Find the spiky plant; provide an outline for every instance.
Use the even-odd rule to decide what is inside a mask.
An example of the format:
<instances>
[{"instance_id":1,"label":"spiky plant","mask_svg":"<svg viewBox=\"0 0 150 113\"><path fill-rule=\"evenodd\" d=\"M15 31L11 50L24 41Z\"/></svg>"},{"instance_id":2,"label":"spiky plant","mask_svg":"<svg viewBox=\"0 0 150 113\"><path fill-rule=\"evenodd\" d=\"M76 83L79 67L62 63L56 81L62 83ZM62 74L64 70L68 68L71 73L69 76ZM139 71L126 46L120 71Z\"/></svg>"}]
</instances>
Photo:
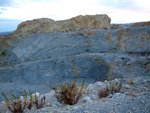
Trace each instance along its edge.
<instances>
[{"instance_id":1,"label":"spiky plant","mask_svg":"<svg viewBox=\"0 0 150 113\"><path fill-rule=\"evenodd\" d=\"M23 109L25 109L28 104L27 97L27 93L25 89L24 91L25 95L24 96L24 104Z\"/></svg>"},{"instance_id":2,"label":"spiky plant","mask_svg":"<svg viewBox=\"0 0 150 113\"><path fill-rule=\"evenodd\" d=\"M9 110L13 113L23 113L23 109L24 110L22 106L22 100L18 99L13 93L12 95L14 98L14 100L9 100L3 92L2 93L2 94L6 100L6 103Z\"/></svg>"},{"instance_id":3,"label":"spiky plant","mask_svg":"<svg viewBox=\"0 0 150 113\"><path fill-rule=\"evenodd\" d=\"M55 92L55 96L60 103L72 105L77 103L78 101L82 96L85 92L84 83L85 82L83 79L82 86L81 84L80 88L76 86L77 78L76 76L75 79L73 83L71 83L71 80L69 84L68 81L64 84L65 85L61 84L56 87L57 86L52 86L52 90L53 88ZM59 88L61 90L58 90L58 86Z\"/></svg>"},{"instance_id":4,"label":"spiky plant","mask_svg":"<svg viewBox=\"0 0 150 113\"><path fill-rule=\"evenodd\" d=\"M31 109L33 105L34 104L35 104L37 109L39 109L43 107L44 106L46 97L44 95L40 100L40 102L36 94L35 92L35 96L34 101L32 95L29 89L30 101L29 102L28 109Z\"/></svg>"},{"instance_id":5,"label":"spiky plant","mask_svg":"<svg viewBox=\"0 0 150 113\"><path fill-rule=\"evenodd\" d=\"M37 105L37 109L39 109L43 107L45 103L45 98L46 100L45 96L43 96L40 101L41 102L35 105Z\"/></svg>"},{"instance_id":6,"label":"spiky plant","mask_svg":"<svg viewBox=\"0 0 150 113\"><path fill-rule=\"evenodd\" d=\"M29 109L31 109L33 104L33 99L31 98L33 98L30 90L29 89L29 94L30 98L29 105L26 107Z\"/></svg>"},{"instance_id":7,"label":"spiky plant","mask_svg":"<svg viewBox=\"0 0 150 113\"><path fill-rule=\"evenodd\" d=\"M23 112L26 108L31 109L33 105L34 104L35 104L37 109L39 109L43 107L45 103L45 98L46 100L45 96L42 97L39 103L38 98L35 92L35 99L34 101L31 93L29 89L29 92L30 98L28 102L27 98L27 94L26 90L24 90L25 94L24 96L24 100L18 99L13 93L12 95L14 98L14 100L9 100L6 95L2 92L2 94L6 100L6 103L9 110L13 113L23 113Z\"/></svg>"},{"instance_id":8,"label":"spiky plant","mask_svg":"<svg viewBox=\"0 0 150 113\"><path fill-rule=\"evenodd\" d=\"M40 100L40 102L38 99L36 93L35 94L35 98L34 102L35 104L37 109L39 109L43 107L45 103L45 99L46 99L44 95Z\"/></svg>"},{"instance_id":9,"label":"spiky plant","mask_svg":"<svg viewBox=\"0 0 150 113\"><path fill-rule=\"evenodd\" d=\"M117 81L115 84L114 80L112 83L111 81L109 87L106 83L106 88L100 90L98 94L99 98L107 97L109 94L113 94L119 92L120 92L122 85L123 80L122 78L120 82L119 85Z\"/></svg>"}]
</instances>

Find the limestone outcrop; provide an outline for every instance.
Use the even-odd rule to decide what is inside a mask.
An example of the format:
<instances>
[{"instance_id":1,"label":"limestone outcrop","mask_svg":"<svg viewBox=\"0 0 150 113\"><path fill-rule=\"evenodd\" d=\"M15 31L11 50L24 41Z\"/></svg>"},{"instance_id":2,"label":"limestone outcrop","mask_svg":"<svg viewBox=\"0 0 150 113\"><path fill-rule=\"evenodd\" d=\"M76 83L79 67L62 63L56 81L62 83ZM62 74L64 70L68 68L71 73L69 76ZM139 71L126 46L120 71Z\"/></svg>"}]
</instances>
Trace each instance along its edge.
<instances>
[{"instance_id":1,"label":"limestone outcrop","mask_svg":"<svg viewBox=\"0 0 150 113\"><path fill-rule=\"evenodd\" d=\"M13 32L14 34L19 33L23 34L24 33L47 33L60 32L64 32L75 31L83 29L101 29L108 28L110 26L111 18L106 15L88 15L84 16L80 15L80 16L75 17L67 20L55 21L51 19L45 18L32 20L30 21L22 22L22 23L18 25L17 30Z\"/></svg>"},{"instance_id":2,"label":"limestone outcrop","mask_svg":"<svg viewBox=\"0 0 150 113\"><path fill-rule=\"evenodd\" d=\"M80 29L84 28L93 29L97 29L108 28L110 25L111 21L110 17L109 17L106 15L94 15L96 16L89 15L83 16L82 15L75 17L70 19L70 20L75 21L80 28Z\"/></svg>"}]
</instances>

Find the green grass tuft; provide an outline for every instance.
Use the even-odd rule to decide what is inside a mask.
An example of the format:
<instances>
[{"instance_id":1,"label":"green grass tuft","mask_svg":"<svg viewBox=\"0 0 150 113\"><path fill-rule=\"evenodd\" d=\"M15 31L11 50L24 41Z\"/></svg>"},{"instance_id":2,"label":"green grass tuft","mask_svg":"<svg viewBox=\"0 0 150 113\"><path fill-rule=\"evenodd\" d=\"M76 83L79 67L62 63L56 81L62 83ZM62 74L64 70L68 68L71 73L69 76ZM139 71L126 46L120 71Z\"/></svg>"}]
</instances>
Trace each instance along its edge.
<instances>
[{"instance_id":1,"label":"green grass tuft","mask_svg":"<svg viewBox=\"0 0 150 113\"><path fill-rule=\"evenodd\" d=\"M9 100L6 95L2 92L2 94L6 100L6 103L9 110L13 113L23 113L23 112L26 108L31 109L34 103L36 105L36 109L39 109L43 107L45 103L45 98L46 100L45 96L42 97L40 102L39 103L38 98L35 92L35 100L33 100L33 98L30 90L29 89L29 94L30 98L28 102L27 97L27 93L25 89L24 91L25 95L24 96L24 100L18 99L13 93L12 95L14 99L15 100Z\"/></svg>"},{"instance_id":2,"label":"green grass tuft","mask_svg":"<svg viewBox=\"0 0 150 113\"><path fill-rule=\"evenodd\" d=\"M63 84L58 85L57 87L53 85L52 88L52 90L53 88L55 92L55 96L60 103L71 105L76 104L78 101L82 96L85 92L86 89L84 87L84 82L85 82L83 79L82 85L80 87L76 86L77 78L76 76L75 79L72 84L70 80L69 84L68 81L63 85ZM58 86L59 88L61 90L58 90Z\"/></svg>"}]
</instances>

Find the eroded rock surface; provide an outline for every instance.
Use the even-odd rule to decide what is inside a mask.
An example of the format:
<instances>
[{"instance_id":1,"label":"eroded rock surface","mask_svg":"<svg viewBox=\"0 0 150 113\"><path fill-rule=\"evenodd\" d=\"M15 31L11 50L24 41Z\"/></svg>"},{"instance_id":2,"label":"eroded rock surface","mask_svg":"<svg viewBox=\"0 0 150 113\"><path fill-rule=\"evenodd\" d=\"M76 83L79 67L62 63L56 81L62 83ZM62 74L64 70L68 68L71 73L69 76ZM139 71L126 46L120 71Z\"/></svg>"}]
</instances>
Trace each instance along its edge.
<instances>
[{"instance_id":1,"label":"eroded rock surface","mask_svg":"<svg viewBox=\"0 0 150 113\"><path fill-rule=\"evenodd\" d=\"M45 92L50 89L49 84L54 81L58 83L62 82L62 83L66 80L73 80L76 75L79 79L79 83L84 79L86 80L86 84L93 83L98 80L111 79L118 77L146 76L150 76L150 28L149 24L144 24L138 27L133 26L133 24L123 25L115 25L109 26L110 22L110 18L105 15L97 15L95 16L80 16L66 20L57 22L53 20L49 19L39 19L32 21L28 21L23 23L18 26L18 29L11 34L6 36L0 36L0 87L1 91L5 91L7 94L14 93L21 96L21 92L25 89L31 88L31 91L38 91ZM34 89L33 85L34 86L38 89ZM110 29L103 29L108 27ZM1 101L4 98L0 98Z\"/></svg>"},{"instance_id":2,"label":"eroded rock surface","mask_svg":"<svg viewBox=\"0 0 150 113\"><path fill-rule=\"evenodd\" d=\"M87 28L90 29L101 29L108 28L110 25L111 19L105 14L103 15L90 15L82 16L82 15L75 17L71 18L71 19L59 21L55 21L51 19L46 18L38 19L33 20L24 22L18 25L17 30L13 32L14 34L19 33L23 34L26 33L47 33L60 32L64 32L75 31Z\"/></svg>"}]
</instances>

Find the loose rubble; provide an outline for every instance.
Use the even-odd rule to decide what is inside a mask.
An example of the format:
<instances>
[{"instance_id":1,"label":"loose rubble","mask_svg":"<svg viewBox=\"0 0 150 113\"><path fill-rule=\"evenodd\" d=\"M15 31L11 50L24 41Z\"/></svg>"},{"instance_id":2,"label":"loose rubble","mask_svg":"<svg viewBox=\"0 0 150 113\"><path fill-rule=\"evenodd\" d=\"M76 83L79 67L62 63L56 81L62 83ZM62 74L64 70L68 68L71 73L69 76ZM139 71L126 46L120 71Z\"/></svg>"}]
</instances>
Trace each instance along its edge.
<instances>
[{"instance_id":1,"label":"loose rubble","mask_svg":"<svg viewBox=\"0 0 150 113\"><path fill-rule=\"evenodd\" d=\"M46 106L45 104L44 108L38 109L26 110L23 112L28 113L42 113L40 112L49 113L49 112L54 113L58 112L61 113L77 113L75 112L82 113L86 113L91 112L95 113L99 112L100 113L107 112L112 113L110 112L118 113L122 112L123 113L129 112L144 113L149 113L150 109L150 93L149 89L150 85L150 77L148 76L146 77L139 77L131 78L136 82L133 84L128 85L129 78L124 78L123 83L123 85L121 91L112 95L112 94L105 98L100 99L98 96L98 91L107 85L106 84L105 82L99 82L92 84L90 84L87 88L86 92L77 104L72 105L68 105L62 104L58 102L54 95L55 94L54 90L53 90L48 93L44 94L46 96ZM6 109L6 107L5 102L1 102L0 107L0 111L3 113L8 112L6 113L10 113L8 109ZM118 79L114 80L117 81L118 81ZM40 96L43 95L43 94L40 94ZM131 88L127 88L127 86L129 87ZM106 82L109 83L110 81Z\"/></svg>"}]
</instances>

